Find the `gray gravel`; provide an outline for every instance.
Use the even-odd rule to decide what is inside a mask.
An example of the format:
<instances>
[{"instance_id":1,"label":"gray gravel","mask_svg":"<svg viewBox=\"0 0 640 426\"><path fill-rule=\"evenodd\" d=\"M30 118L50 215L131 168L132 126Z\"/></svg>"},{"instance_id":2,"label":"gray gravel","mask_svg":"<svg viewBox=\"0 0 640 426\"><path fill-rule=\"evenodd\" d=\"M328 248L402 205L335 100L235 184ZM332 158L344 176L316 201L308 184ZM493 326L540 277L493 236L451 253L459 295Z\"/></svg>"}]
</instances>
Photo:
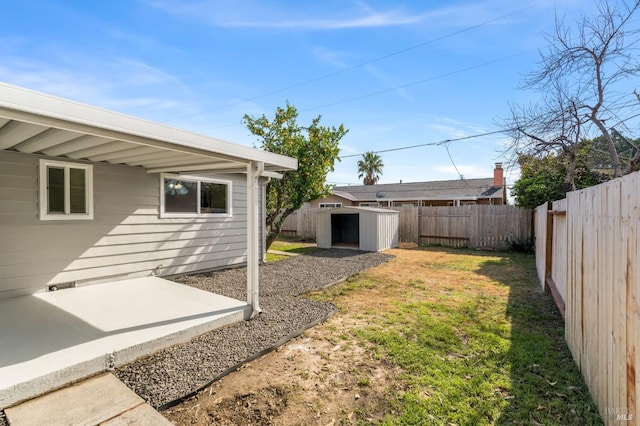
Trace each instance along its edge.
<instances>
[{"instance_id":1,"label":"gray gravel","mask_svg":"<svg viewBox=\"0 0 640 426\"><path fill-rule=\"evenodd\" d=\"M293 257L260 266L260 303L263 313L251 320L203 334L186 343L171 347L117 369L115 375L157 409L169 406L201 389L239 366L284 343L304 330L328 318L335 310L334 305L298 297L303 294L335 283L369 268L388 261L392 256L379 253L368 253L344 249L332 249ZM246 300L246 267L179 277L173 280L198 288L241 300Z\"/></svg>"}]
</instances>

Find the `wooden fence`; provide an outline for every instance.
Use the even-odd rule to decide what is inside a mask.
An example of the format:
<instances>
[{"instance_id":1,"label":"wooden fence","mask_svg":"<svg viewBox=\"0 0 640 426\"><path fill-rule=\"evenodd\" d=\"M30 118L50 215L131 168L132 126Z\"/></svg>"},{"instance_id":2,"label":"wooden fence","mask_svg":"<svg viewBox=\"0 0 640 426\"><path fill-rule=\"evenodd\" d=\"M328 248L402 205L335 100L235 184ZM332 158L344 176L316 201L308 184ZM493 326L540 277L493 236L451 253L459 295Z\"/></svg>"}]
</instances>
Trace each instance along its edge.
<instances>
[{"instance_id":1,"label":"wooden fence","mask_svg":"<svg viewBox=\"0 0 640 426\"><path fill-rule=\"evenodd\" d=\"M639 425L640 401L637 394L640 383L640 375L637 369L640 365L640 277L637 270L640 257L640 241L638 234L640 227L640 180L638 172L630 175L593 187L569 193L566 199L553 203L550 211L543 205L536 210L536 232L537 248L543 240L545 247L536 253L539 275L542 270L541 282L560 297L559 307L564 305L565 337L568 345L606 424L622 424Z\"/></svg>"},{"instance_id":2,"label":"wooden fence","mask_svg":"<svg viewBox=\"0 0 640 426\"><path fill-rule=\"evenodd\" d=\"M531 211L513 206L473 205L465 206L439 207L401 207L392 209L399 211L399 241L458 247L488 247L500 249L507 248L511 242L518 241L525 242L532 236L531 221ZM307 208L298 211L287 218L282 229L284 234L315 240L316 214L320 209Z\"/></svg>"}]
</instances>

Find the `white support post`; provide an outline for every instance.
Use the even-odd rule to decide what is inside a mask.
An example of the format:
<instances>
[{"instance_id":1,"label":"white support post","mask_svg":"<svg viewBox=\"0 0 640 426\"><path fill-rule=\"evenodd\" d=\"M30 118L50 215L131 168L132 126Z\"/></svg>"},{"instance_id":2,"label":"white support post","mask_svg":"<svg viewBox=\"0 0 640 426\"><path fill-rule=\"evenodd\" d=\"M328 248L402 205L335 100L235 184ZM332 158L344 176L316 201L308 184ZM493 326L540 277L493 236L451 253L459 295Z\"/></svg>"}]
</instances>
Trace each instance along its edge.
<instances>
[{"instance_id":1,"label":"white support post","mask_svg":"<svg viewBox=\"0 0 640 426\"><path fill-rule=\"evenodd\" d=\"M264 170L264 163L252 161L247 166L247 270L247 303L252 306L254 315L261 312L259 305L259 199L259 178Z\"/></svg>"}]
</instances>

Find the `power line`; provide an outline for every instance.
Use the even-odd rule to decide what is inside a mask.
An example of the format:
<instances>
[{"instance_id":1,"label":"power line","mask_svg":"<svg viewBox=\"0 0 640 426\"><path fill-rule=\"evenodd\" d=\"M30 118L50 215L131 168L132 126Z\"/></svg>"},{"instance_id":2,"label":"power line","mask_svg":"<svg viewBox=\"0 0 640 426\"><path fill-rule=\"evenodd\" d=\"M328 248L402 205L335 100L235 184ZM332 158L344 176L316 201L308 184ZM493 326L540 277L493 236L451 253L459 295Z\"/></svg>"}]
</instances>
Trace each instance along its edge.
<instances>
[{"instance_id":1,"label":"power line","mask_svg":"<svg viewBox=\"0 0 640 426\"><path fill-rule=\"evenodd\" d=\"M481 137L496 134L508 132L508 128L504 130L501 130L489 132L462 137L444 140L436 142L432 142L408 146L393 148L383 150L373 151L369 151L376 154L410 149L427 146L438 146L448 144L449 142L453 142ZM364 152L359 154L352 154L339 157L344 158L356 157L364 155Z\"/></svg>"},{"instance_id":2,"label":"power line","mask_svg":"<svg viewBox=\"0 0 640 426\"><path fill-rule=\"evenodd\" d=\"M449 142L445 143L442 145L444 146L448 156L456 172L461 180L463 179L463 176L458 169L453 159L449 150Z\"/></svg>"},{"instance_id":3,"label":"power line","mask_svg":"<svg viewBox=\"0 0 640 426\"><path fill-rule=\"evenodd\" d=\"M461 73L497 63L520 56L527 54L538 49L533 49L527 51L505 57L482 63L435 76L386 89L381 90L334 102L302 110L301 111L305 112L337 105L367 98L390 92L412 86Z\"/></svg>"},{"instance_id":4,"label":"power line","mask_svg":"<svg viewBox=\"0 0 640 426\"><path fill-rule=\"evenodd\" d=\"M259 95L239 101L189 114L175 117L177 119L190 117L234 106L266 97L323 80L378 62L403 54L408 52L446 39L487 25L537 7L551 1L552 0L545 0L526 7L521 8L509 13L464 28L424 42L405 48L395 51L379 57L336 71L322 75L297 83Z\"/></svg>"},{"instance_id":5,"label":"power line","mask_svg":"<svg viewBox=\"0 0 640 426\"><path fill-rule=\"evenodd\" d=\"M436 80L479 68L497 63L520 56L526 55L538 49L531 49L526 51L489 61L434 76L390 88L368 93L334 102L300 110L300 112L306 112L329 107L354 101L363 99L394 91L416 85ZM220 128L233 127L241 124L239 122L234 124L228 124L221 126L215 126L216 129Z\"/></svg>"}]
</instances>

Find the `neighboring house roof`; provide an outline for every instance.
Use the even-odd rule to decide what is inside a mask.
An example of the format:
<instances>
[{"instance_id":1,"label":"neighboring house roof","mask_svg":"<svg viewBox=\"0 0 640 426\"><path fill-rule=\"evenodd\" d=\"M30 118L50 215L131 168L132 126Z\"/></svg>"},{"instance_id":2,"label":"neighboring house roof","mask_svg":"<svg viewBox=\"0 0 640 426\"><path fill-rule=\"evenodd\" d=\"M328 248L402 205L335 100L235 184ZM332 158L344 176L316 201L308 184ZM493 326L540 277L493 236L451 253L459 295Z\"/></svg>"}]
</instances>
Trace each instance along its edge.
<instances>
[{"instance_id":1,"label":"neighboring house roof","mask_svg":"<svg viewBox=\"0 0 640 426\"><path fill-rule=\"evenodd\" d=\"M357 201L357 198L349 193L348 192L340 191L335 190L335 187L331 192L333 195L346 199L350 201Z\"/></svg>"},{"instance_id":2,"label":"neighboring house roof","mask_svg":"<svg viewBox=\"0 0 640 426\"><path fill-rule=\"evenodd\" d=\"M502 198L502 187L493 187L493 178L482 178L478 179L466 179L388 184L362 185L335 187L332 193L347 198L342 194L347 194L354 198L352 201L393 200L461 199L494 198Z\"/></svg>"},{"instance_id":3,"label":"neighboring house roof","mask_svg":"<svg viewBox=\"0 0 640 426\"><path fill-rule=\"evenodd\" d=\"M249 161L262 162L267 173L298 168L296 159L224 141L68 100L6 84L0 82L0 149L8 149L26 153L35 153L74 159L144 167L149 173L170 172L175 173L213 171L236 173L246 172Z\"/></svg>"}]
</instances>

